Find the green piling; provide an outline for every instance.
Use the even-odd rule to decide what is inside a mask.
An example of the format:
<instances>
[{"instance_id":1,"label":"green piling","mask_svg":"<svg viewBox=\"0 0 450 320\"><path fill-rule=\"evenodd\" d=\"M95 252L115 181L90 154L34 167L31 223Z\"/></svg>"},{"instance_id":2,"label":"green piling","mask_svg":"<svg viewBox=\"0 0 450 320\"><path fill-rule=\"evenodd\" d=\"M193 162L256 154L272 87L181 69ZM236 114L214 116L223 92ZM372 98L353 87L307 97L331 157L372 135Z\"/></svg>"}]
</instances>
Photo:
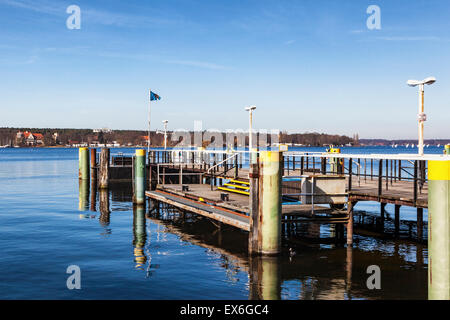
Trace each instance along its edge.
<instances>
[{"instance_id":1,"label":"green piling","mask_svg":"<svg viewBox=\"0 0 450 320\"><path fill-rule=\"evenodd\" d=\"M136 155L134 164L135 166L134 173L135 171L135 195L134 199L136 204L143 205L145 202L145 169L146 165L145 160L145 156L146 152L142 149L138 149L140 150L136 150Z\"/></svg>"},{"instance_id":2,"label":"green piling","mask_svg":"<svg viewBox=\"0 0 450 320\"><path fill-rule=\"evenodd\" d=\"M264 151L260 153L259 176L259 207L258 211L259 215L259 224L260 230L259 235L261 240L259 246L259 253L265 255L275 255L280 253L281 249L281 204L281 162L282 156L280 152L270 151Z\"/></svg>"},{"instance_id":3,"label":"green piling","mask_svg":"<svg viewBox=\"0 0 450 320\"><path fill-rule=\"evenodd\" d=\"M450 161L429 161L428 168L428 228L428 248L429 252L428 257L428 296L429 300L450 300L450 200Z\"/></svg>"},{"instance_id":4,"label":"green piling","mask_svg":"<svg viewBox=\"0 0 450 320\"><path fill-rule=\"evenodd\" d=\"M88 148L84 147L85 148L79 148L79 179L84 180L89 180L89 172L90 174L89 165L89 152Z\"/></svg>"}]
</instances>

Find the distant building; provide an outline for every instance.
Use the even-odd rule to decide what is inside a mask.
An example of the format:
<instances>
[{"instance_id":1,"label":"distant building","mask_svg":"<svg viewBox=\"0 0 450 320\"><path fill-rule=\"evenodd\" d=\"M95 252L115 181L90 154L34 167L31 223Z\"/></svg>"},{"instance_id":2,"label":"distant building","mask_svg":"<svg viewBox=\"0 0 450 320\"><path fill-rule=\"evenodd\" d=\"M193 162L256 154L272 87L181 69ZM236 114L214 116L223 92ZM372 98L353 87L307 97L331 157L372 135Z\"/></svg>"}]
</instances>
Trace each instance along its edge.
<instances>
[{"instance_id":1,"label":"distant building","mask_svg":"<svg viewBox=\"0 0 450 320\"><path fill-rule=\"evenodd\" d=\"M38 133L32 133L27 131L23 132L19 131L16 135L16 141L19 143L23 143L27 145L28 146L32 146L43 145L44 143L44 138L42 134Z\"/></svg>"},{"instance_id":2,"label":"distant building","mask_svg":"<svg viewBox=\"0 0 450 320\"><path fill-rule=\"evenodd\" d=\"M102 128L100 129L93 129L93 132L96 133L101 133L99 132L106 133L111 133L114 131L108 128Z\"/></svg>"},{"instance_id":3,"label":"distant building","mask_svg":"<svg viewBox=\"0 0 450 320\"><path fill-rule=\"evenodd\" d=\"M140 139L141 137L141 142L139 143L143 144L141 145L148 144L149 138L148 134L147 136L141 136Z\"/></svg>"}]
</instances>

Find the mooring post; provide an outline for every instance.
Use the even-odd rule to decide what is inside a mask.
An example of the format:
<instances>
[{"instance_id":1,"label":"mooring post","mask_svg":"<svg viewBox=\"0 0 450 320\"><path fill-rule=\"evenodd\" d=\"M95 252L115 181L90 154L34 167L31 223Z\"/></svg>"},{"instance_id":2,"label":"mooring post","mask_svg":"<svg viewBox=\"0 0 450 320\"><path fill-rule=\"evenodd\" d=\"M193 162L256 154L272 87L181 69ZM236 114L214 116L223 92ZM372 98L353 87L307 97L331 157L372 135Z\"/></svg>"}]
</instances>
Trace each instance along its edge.
<instances>
[{"instance_id":1,"label":"mooring post","mask_svg":"<svg viewBox=\"0 0 450 320\"><path fill-rule=\"evenodd\" d=\"M96 150L97 149L94 148L90 149L90 160L91 176L91 180L93 181L97 180L97 161Z\"/></svg>"},{"instance_id":2,"label":"mooring post","mask_svg":"<svg viewBox=\"0 0 450 320\"><path fill-rule=\"evenodd\" d=\"M259 187L259 168L257 160L255 163L250 163L249 174L250 189L249 193L249 206L250 224L249 241L248 246L250 254L254 254L258 253L258 237L259 233L257 232L259 229L259 216L258 212L259 204L259 199L258 195ZM252 161L250 156L250 162Z\"/></svg>"},{"instance_id":3,"label":"mooring post","mask_svg":"<svg viewBox=\"0 0 450 320\"><path fill-rule=\"evenodd\" d=\"M428 178L428 253L428 298L431 300L450 300L450 204L449 200L450 196L450 161L429 161Z\"/></svg>"},{"instance_id":4,"label":"mooring post","mask_svg":"<svg viewBox=\"0 0 450 320\"><path fill-rule=\"evenodd\" d=\"M109 187L109 172L110 156L110 152L109 148L102 148L100 156L100 167L99 188L101 189L105 189Z\"/></svg>"},{"instance_id":5,"label":"mooring post","mask_svg":"<svg viewBox=\"0 0 450 320\"><path fill-rule=\"evenodd\" d=\"M146 151L143 149L137 149L134 163L135 167L134 169L135 179L135 183L134 188L135 194L134 198L135 200L135 204L141 205L145 204L145 166L146 168L145 157Z\"/></svg>"},{"instance_id":6,"label":"mooring post","mask_svg":"<svg viewBox=\"0 0 450 320\"><path fill-rule=\"evenodd\" d=\"M273 151L262 151L259 158L258 189L258 208L256 216L252 210L252 223L249 238L255 240L250 247L252 253L267 255L275 255L280 253L281 249L281 183L282 153Z\"/></svg>"},{"instance_id":7,"label":"mooring post","mask_svg":"<svg viewBox=\"0 0 450 320\"><path fill-rule=\"evenodd\" d=\"M84 180L89 180L89 152L88 148L84 147L83 148L79 148L79 179Z\"/></svg>"}]
</instances>

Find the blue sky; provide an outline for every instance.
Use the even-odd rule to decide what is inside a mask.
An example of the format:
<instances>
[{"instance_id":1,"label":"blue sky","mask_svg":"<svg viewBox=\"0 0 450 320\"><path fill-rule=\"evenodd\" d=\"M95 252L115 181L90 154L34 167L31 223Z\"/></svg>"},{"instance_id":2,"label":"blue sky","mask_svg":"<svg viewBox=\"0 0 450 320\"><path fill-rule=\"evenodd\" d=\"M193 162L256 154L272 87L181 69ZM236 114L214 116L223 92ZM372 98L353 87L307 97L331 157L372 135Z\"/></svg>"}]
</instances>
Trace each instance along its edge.
<instances>
[{"instance_id":1,"label":"blue sky","mask_svg":"<svg viewBox=\"0 0 450 320\"><path fill-rule=\"evenodd\" d=\"M428 118L425 128L425 138L449 138L450 109L450 3L444 0L388 1L286 1L282 0L228 1L203 0L125 1L92 1L0 0L0 94L1 126L136 129L145 129L147 125L148 87L159 94L162 100L152 104L152 128L161 128L163 119L169 119L169 129L193 128L194 120L203 120L203 128L233 129L248 128L248 118L244 107L251 104L258 106L254 116L254 127L264 129L280 129L301 132L314 131L350 135L357 133L363 138L417 138L417 89L405 86L408 79L421 79L433 75L439 80L425 91L425 108ZM81 7L81 30L69 30L66 26L66 8L73 4ZM366 25L368 5L379 5L381 12L381 30L369 30Z\"/></svg>"}]
</instances>

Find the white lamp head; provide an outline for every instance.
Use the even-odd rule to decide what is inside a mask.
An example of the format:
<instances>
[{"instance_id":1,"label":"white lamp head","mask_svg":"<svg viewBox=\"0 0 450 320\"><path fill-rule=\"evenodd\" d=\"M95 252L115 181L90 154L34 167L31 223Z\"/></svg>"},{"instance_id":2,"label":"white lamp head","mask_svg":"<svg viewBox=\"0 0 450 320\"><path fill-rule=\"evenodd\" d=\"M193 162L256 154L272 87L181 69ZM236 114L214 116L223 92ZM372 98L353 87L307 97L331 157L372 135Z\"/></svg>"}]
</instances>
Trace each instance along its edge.
<instances>
[{"instance_id":1,"label":"white lamp head","mask_svg":"<svg viewBox=\"0 0 450 320\"><path fill-rule=\"evenodd\" d=\"M420 81L414 80L408 80L407 82L408 86L414 87L421 84Z\"/></svg>"},{"instance_id":2,"label":"white lamp head","mask_svg":"<svg viewBox=\"0 0 450 320\"><path fill-rule=\"evenodd\" d=\"M163 122L162 120L163 124L167 124L168 122L168 120L163 120Z\"/></svg>"},{"instance_id":3,"label":"white lamp head","mask_svg":"<svg viewBox=\"0 0 450 320\"><path fill-rule=\"evenodd\" d=\"M421 81L415 80L408 80L407 83L409 86L414 87L418 85L423 85L425 84L430 85L436 82L436 78L434 77L429 77Z\"/></svg>"},{"instance_id":4,"label":"white lamp head","mask_svg":"<svg viewBox=\"0 0 450 320\"><path fill-rule=\"evenodd\" d=\"M256 106L248 106L250 107L245 107L245 110L248 111L252 111L256 109Z\"/></svg>"},{"instance_id":5,"label":"white lamp head","mask_svg":"<svg viewBox=\"0 0 450 320\"><path fill-rule=\"evenodd\" d=\"M436 82L436 78L434 77L429 77L423 80L424 85L425 84L430 85Z\"/></svg>"}]
</instances>

